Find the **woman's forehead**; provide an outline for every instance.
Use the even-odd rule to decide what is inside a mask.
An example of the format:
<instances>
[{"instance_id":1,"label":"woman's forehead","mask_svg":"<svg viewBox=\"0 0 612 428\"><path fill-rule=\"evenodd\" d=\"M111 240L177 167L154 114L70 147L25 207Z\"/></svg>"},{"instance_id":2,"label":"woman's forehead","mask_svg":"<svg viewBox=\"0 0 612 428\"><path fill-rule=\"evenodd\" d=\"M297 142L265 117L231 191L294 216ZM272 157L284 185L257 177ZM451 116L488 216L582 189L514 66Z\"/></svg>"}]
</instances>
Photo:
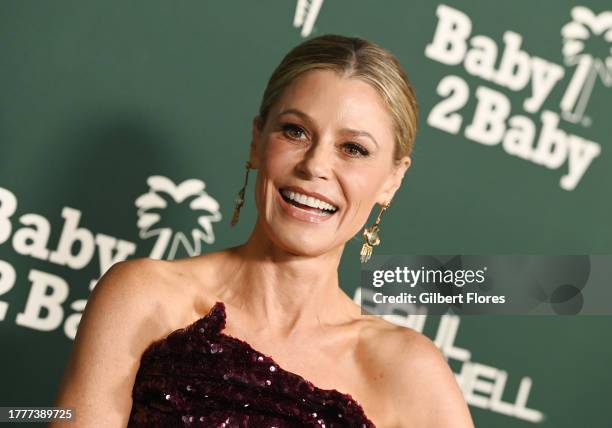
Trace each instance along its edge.
<instances>
[{"instance_id":1,"label":"woman's forehead","mask_svg":"<svg viewBox=\"0 0 612 428\"><path fill-rule=\"evenodd\" d=\"M392 119L384 102L377 90L368 83L355 77L340 77L336 72L329 70L315 70L306 73L287 86L273 109L274 115L289 114L304 115L319 123L335 123L352 128L369 128L364 130L371 132L377 132L383 139L385 134L392 133Z\"/></svg>"}]
</instances>

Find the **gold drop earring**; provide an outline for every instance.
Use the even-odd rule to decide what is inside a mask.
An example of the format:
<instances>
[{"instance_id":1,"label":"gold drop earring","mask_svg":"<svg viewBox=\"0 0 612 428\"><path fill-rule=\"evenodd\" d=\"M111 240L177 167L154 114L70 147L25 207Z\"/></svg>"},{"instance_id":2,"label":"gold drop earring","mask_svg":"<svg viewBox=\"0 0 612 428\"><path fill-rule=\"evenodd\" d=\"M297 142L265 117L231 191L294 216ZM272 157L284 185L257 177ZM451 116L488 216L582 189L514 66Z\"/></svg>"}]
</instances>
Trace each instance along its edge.
<instances>
[{"instance_id":1,"label":"gold drop earring","mask_svg":"<svg viewBox=\"0 0 612 428\"><path fill-rule=\"evenodd\" d=\"M381 209L373 226L364 229L363 236L365 241L362 247L360 254L361 263L365 263L371 258L373 246L379 245L380 241L379 234L380 230L379 226L383 212L390 206L390 202L381 207Z\"/></svg>"},{"instance_id":2,"label":"gold drop earring","mask_svg":"<svg viewBox=\"0 0 612 428\"><path fill-rule=\"evenodd\" d=\"M233 226L238 222L239 218L240 210L244 204L245 200L245 193L248 182L248 178L251 167L252 169L252 164L248 160L245 165L246 171L244 185L240 190L236 199L235 200L235 204L233 214L231 221L231 226Z\"/></svg>"}]
</instances>

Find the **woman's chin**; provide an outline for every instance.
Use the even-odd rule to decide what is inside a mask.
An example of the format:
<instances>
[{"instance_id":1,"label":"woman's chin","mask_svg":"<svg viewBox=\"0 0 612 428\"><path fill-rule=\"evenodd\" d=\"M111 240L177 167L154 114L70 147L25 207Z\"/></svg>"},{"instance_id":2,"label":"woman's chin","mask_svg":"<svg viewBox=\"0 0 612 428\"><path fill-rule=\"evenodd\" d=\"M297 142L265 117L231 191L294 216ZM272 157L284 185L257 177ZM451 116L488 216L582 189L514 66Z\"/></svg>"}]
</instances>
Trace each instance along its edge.
<instances>
[{"instance_id":1,"label":"woman's chin","mask_svg":"<svg viewBox=\"0 0 612 428\"><path fill-rule=\"evenodd\" d=\"M294 256L309 257L316 257L327 254L337 248L337 242L329 242L329 236L322 236L318 237L312 233L308 236L295 236L289 237L286 235L277 235L276 239L272 239L277 243L277 246L281 248L286 252Z\"/></svg>"}]
</instances>

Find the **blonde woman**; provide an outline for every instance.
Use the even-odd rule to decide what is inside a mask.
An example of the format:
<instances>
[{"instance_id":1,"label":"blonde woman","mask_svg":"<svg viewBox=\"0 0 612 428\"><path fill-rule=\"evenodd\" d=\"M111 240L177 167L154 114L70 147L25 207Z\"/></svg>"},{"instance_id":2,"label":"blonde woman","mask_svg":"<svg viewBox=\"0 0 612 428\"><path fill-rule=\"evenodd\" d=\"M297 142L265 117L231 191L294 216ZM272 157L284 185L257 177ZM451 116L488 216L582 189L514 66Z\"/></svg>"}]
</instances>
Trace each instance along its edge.
<instances>
[{"instance_id":1,"label":"blonde woman","mask_svg":"<svg viewBox=\"0 0 612 428\"><path fill-rule=\"evenodd\" d=\"M252 141L245 175L256 169L255 200L258 216L249 239L242 245L222 251L174 261L139 259L118 263L106 273L95 288L82 319L56 405L75 407L76 421L70 427L164 427L187 426L216 427L414 427L467 428L473 426L465 400L444 357L430 340L414 330L396 326L374 316L365 316L338 283L338 267L346 242L362 230L372 210L388 208L411 162L410 156L415 138L418 110L414 90L395 56L367 40L327 34L307 41L290 51L270 77L258 114L252 123ZM364 258L379 239L371 228L364 244ZM235 222L244 198L244 187L236 206Z\"/></svg>"}]
</instances>

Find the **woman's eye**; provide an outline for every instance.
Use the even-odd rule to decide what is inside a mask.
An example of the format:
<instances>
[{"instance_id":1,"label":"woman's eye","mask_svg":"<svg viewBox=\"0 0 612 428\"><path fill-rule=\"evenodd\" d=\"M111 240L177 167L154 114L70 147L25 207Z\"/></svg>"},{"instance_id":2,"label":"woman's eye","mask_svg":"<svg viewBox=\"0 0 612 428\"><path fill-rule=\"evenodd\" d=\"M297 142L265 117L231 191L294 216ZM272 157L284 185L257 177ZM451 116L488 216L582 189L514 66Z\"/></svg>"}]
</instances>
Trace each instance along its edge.
<instances>
[{"instance_id":1,"label":"woman's eye","mask_svg":"<svg viewBox=\"0 0 612 428\"><path fill-rule=\"evenodd\" d=\"M290 138L296 140L300 140L303 138L300 138L300 134L306 135L305 131L300 127L296 125L290 124L286 124L282 126L282 129L285 135L286 135Z\"/></svg>"},{"instance_id":2,"label":"woman's eye","mask_svg":"<svg viewBox=\"0 0 612 428\"><path fill-rule=\"evenodd\" d=\"M369 151L360 145L355 143L346 143L344 146L345 151L351 156L358 157L365 157L369 155Z\"/></svg>"}]
</instances>

